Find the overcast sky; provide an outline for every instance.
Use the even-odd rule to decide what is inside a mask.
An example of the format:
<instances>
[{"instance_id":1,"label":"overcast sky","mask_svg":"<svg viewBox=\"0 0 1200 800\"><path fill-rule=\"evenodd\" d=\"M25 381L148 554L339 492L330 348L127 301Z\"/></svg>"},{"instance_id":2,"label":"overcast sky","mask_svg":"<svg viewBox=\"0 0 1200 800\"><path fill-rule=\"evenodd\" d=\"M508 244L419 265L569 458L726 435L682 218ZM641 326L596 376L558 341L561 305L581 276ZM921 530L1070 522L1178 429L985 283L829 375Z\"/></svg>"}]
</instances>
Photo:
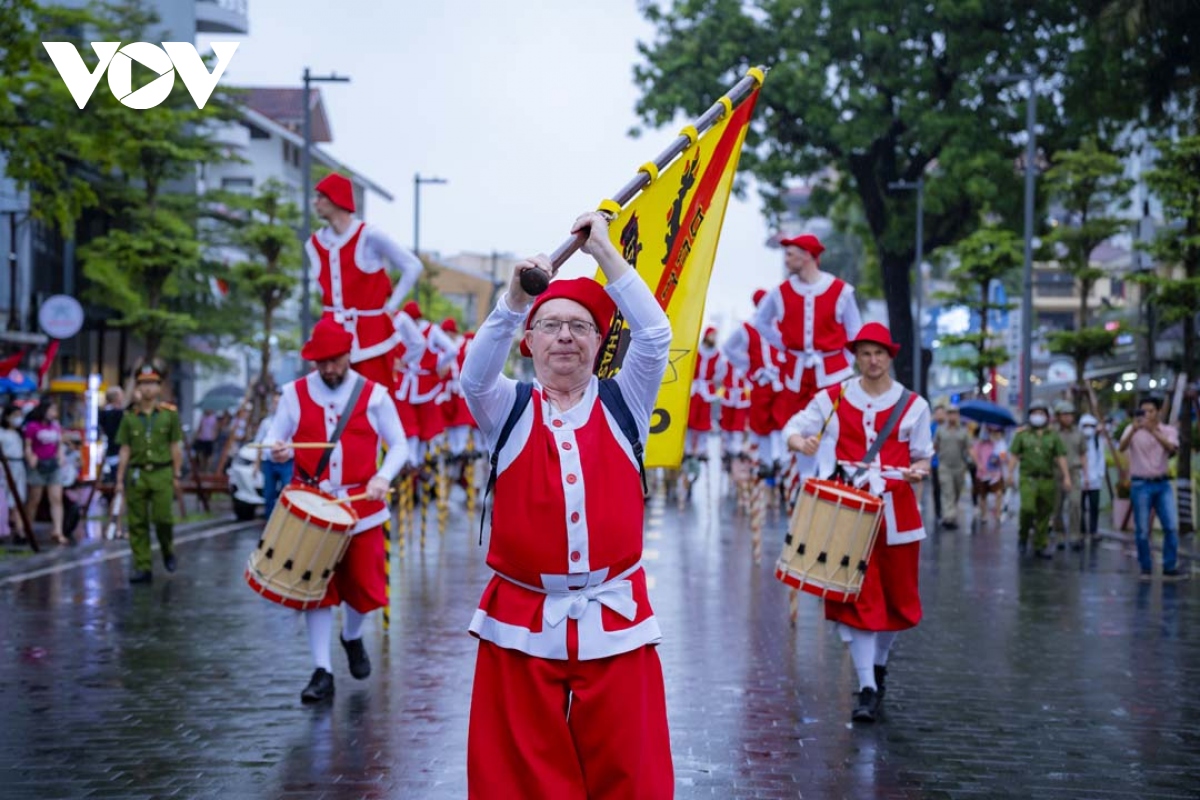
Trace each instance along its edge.
<instances>
[{"instance_id":1,"label":"overcast sky","mask_svg":"<svg viewBox=\"0 0 1200 800\"><path fill-rule=\"evenodd\" d=\"M635 0L601 2L448 0L441 3L289 0L249 0L250 35L210 37L242 42L222 81L228 85L298 86L305 65L315 73L349 75L352 83L321 86L335 141L328 148L335 156L393 193L392 203L370 196L366 217L409 248L413 240L413 174L447 178L448 185L424 185L421 196L421 249L444 253L473 252L549 253L565 239L574 217L616 191L674 138L679 126L629 138L638 94L631 79L638 41L648 41L653 31L637 12ZM705 314L710 321L750 314L752 290L781 280L781 255L763 244L769 234L753 190L744 202L734 201L727 213ZM570 272L586 272L583 255L568 262Z\"/></svg>"}]
</instances>

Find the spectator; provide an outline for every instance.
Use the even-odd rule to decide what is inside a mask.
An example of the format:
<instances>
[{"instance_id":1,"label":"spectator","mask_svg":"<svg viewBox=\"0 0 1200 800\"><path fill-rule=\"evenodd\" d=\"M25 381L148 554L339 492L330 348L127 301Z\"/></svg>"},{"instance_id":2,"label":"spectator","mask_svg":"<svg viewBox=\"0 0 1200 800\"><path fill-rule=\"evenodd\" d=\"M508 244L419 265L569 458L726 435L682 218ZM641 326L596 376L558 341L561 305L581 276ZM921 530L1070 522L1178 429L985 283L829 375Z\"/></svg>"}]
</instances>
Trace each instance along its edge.
<instances>
[{"instance_id":1,"label":"spectator","mask_svg":"<svg viewBox=\"0 0 1200 800\"><path fill-rule=\"evenodd\" d=\"M294 459L278 462L270 458L263 459L261 448L257 453L257 461L263 475L264 518L270 518L280 493L292 480L293 474ZM278 407L280 393L278 389L271 400L270 413L261 420L254 442L261 444L265 443Z\"/></svg>"},{"instance_id":2,"label":"spectator","mask_svg":"<svg viewBox=\"0 0 1200 800\"><path fill-rule=\"evenodd\" d=\"M29 415L24 428L25 456L31 471L28 477L29 494L28 501L28 511L31 522L35 517L43 495L48 495L52 528L51 533L53 541L61 545L69 544L69 540L63 534L63 499L60 473L63 457L62 429L58 422L58 408L48 399L42 399Z\"/></svg>"},{"instance_id":3,"label":"spectator","mask_svg":"<svg viewBox=\"0 0 1200 800\"><path fill-rule=\"evenodd\" d=\"M1152 507L1164 530L1162 553L1163 580L1170 581L1187 579L1188 575L1177 569L1178 533L1175 518L1175 504L1168 472L1168 460L1178 450L1178 433L1174 427L1160 422L1161 398L1149 397L1142 400L1132 422L1126 429L1119 444L1119 451L1129 451L1130 471L1132 482L1130 497L1135 524L1135 538L1142 581L1152 577L1152 560L1150 544L1150 512Z\"/></svg>"},{"instance_id":4,"label":"spectator","mask_svg":"<svg viewBox=\"0 0 1200 800\"><path fill-rule=\"evenodd\" d=\"M192 444L192 450L197 460L197 471L206 473L209 469L219 431L219 422L215 409L203 409Z\"/></svg>"},{"instance_id":5,"label":"spectator","mask_svg":"<svg viewBox=\"0 0 1200 800\"><path fill-rule=\"evenodd\" d=\"M115 469L119 456L119 447L115 443L115 437L125 410L125 400L123 390L118 386L112 386L106 392L106 405L99 411L98 420L98 425L105 441L104 471L106 479L111 479L111 475L115 474Z\"/></svg>"},{"instance_id":6,"label":"spectator","mask_svg":"<svg viewBox=\"0 0 1200 800\"><path fill-rule=\"evenodd\" d=\"M935 511L935 524L940 525L943 511L940 484L939 460L936 450L931 460L932 491ZM939 401L932 410L931 436L936 436L939 426L944 423L946 414L944 401Z\"/></svg>"},{"instance_id":7,"label":"spectator","mask_svg":"<svg viewBox=\"0 0 1200 800\"><path fill-rule=\"evenodd\" d=\"M974 492L981 521L987 514L989 497L996 497L992 515L993 524L998 528L1000 523L1005 489L1004 468L1008 449L1003 430L996 426L981 426L981 435L972 447L972 459L975 466Z\"/></svg>"},{"instance_id":8,"label":"spectator","mask_svg":"<svg viewBox=\"0 0 1200 800\"><path fill-rule=\"evenodd\" d=\"M1098 536L1100 494L1107 470L1104 447L1096 416L1085 414L1080 418L1080 429L1085 439L1086 451L1085 461L1086 477L1081 498L1081 515L1082 533L1094 539Z\"/></svg>"},{"instance_id":9,"label":"spectator","mask_svg":"<svg viewBox=\"0 0 1200 800\"><path fill-rule=\"evenodd\" d=\"M4 482L3 491L0 495L4 500L5 508L0 511L0 524L3 528L0 538L8 537L11 531L17 532L13 538L17 541L24 541L25 536L22 531L17 504L25 502L27 494L26 479L26 464L24 454L24 443L20 430L23 414L18 406L9 404L4 410L0 422L0 457L5 459L18 495L14 497L6 479Z\"/></svg>"},{"instance_id":10,"label":"spectator","mask_svg":"<svg viewBox=\"0 0 1200 800\"><path fill-rule=\"evenodd\" d=\"M1054 528L1060 535L1058 550L1065 549L1068 540L1074 538L1071 544L1072 550L1081 550L1084 544L1081 534L1081 493L1086 474L1086 448L1084 435L1075 424L1075 406L1067 401L1060 401L1055 407L1058 423L1058 434L1064 445L1071 482L1071 489L1061 489L1057 497L1054 519Z\"/></svg>"},{"instance_id":11,"label":"spectator","mask_svg":"<svg viewBox=\"0 0 1200 800\"><path fill-rule=\"evenodd\" d=\"M946 411L944 424L938 425L933 440L934 449L937 454L943 527L949 530L958 529L958 512L971 454L970 434L962 424L957 406L950 406Z\"/></svg>"}]
</instances>

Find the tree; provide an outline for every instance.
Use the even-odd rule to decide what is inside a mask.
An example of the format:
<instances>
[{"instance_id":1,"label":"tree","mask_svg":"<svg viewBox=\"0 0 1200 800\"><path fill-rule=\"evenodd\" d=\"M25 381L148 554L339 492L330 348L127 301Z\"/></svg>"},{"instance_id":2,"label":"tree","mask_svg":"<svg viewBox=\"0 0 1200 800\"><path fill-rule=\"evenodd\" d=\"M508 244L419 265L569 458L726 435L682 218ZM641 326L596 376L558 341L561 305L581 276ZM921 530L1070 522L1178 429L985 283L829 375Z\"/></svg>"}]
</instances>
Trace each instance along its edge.
<instances>
[{"instance_id":1,"label":"tree","mask_svg":"<svg viewBox=\"0 0 1200 800\"><path fill-rule=\"evenodd\" d=\"M0 149L6 160L4 171L20 188L31 191L30 214L55 226L66 237L73 235L75 223L85 209L96 206L99 201L92 183L95 172L109 164L105 133L93 104L79 110L40 42L45 41L73 41L78 47L87 47L76 32L95 24L96 18L87 10L40 4L37 0L0 0Z\"/></svg>"},{"instance_id":2,"label":"tree","mask_svg":"<svg viewBox=\"0 0 1200 800\"><path fill-rule=\"evenodd\" d=\"M221 146L211 138L211 126L229 119L227 98L217 90L203 109L197 109L186 88L177 82L169 97L156 108L135 111L122 105L108 93L96 92L89 102L101 127L109 133L104 141L109 169L94 183L105 207L111 214L112 228L91 241L80 250L90 297L118 311L117 324L127 327L144 342L147 360L162 354L169 357L196 356L186 345L187 336L204 331L189 305L186 288L206 285L206 263L197 233L203 203L191 185L197 164L218 162L224 158ZM99 37L115 41L142 40L157 18L136 2L104 6L97 23Z\"/></svg>"},{"instance_id":3,"label":"tree","mask_svg":"<svg viewBox=\"0 0 1200 800\"><path fill-rule=\"evenodd\" d=\"M938 293L934 296L953 305L967 306L979 317L979 332L940 337L944 345L968 344L977 351L973 357L950 359L949 365L971 370L976 374L976 389L981 395L993 369L1008 362L1009 354L1006 348L992 344L988 328L992 312L1010 310L1015 304L994 302L991 286L1015 273L1023 262L1023 244L1021 238L1011 231L989 223L952 247L958 262L946 276L954 285L954 291Z\"/></svg>"},{"instance_id":4,"label":"tree","mask_svg":"<svg viewBox=\"0 0 1200 800\"><path fill-rule=\"evenodd\" d=\"M893 338L912 341L910 273L914 258L915 205L903 191L888 189L889 183L926 176L926 253L959 240L977 227L981 210L989 206L1011 219L1021 202L1021 183L1012 166L1024 126L1024 106L1014 88L987 82L995 74L1033 71L1046 76L1063 74L1082 26L1075 3L1064 0L1011 0L1007 2L933 3L898 0L850 3L831 0L679 0L668 8L656 1L644 4L643 13L656 29L656 39L639 47L644 62L633 71L642 93L637 109L645 122L659 126L706 107L748 67L762 62L771 68L741 163L760 180L769 209L777 214L788 183L834 167L833 195L854 197L863 212L880 266ZM1043 103L1041 141L1055 141L1067 123L1052 105ZM896 362L899 376L912 376L912 355L904 348Z\"/></svg>"},{"instance_id":5,"label":"tree","mask_svg":"<svg viewBox=\"0 0 1200 800\"><path fill-rule=\"evenodd\" d=\"M1045 238L1050 247L1062 255L1061 263L1076 280L1080 299L1076 330L1055 332L1049 338L1050 351L1070 355L1075 364L1079 400L1086 396L1085 371L1091 359L1112 354L1119 331L1089 325L1088 302L1096 282L1107 273L1090 265L1090 255L1097 246L1128 226L1127 222L1113 214L1128 205L1128 195L1134 181L1123 177L1123 164L1116 154L1101 149L1093 138L1085 138L1078 149L1059 152L1054 155L1054 164L1045 175L1049 194L1060 203L1067 216L1065 222L1054 227Z\"/></svg>"},{"instance_id":6,"label":"tree","mask_svg":"<svg viewBox=\"0 0 1200 800\"><path fill-rule=\"evenodd\" d=\"M1183 347L1181 373L1188 390L1180 410L1180 441L1177 480L1179 505L1190 513L1180 516L1180 531L1190 532L1193 527L1190 511L1191 459L1194 446L1192 409L1196 394L1194 388L1197 375L1197 312L1200 307L1200 136L1191 136L1175 142L1164 141L1157 144L1160 156L1154 169L1146 173L1145 180L1162 203L1165 218L1175 224L1160 233L1147 248L1159 264L1180 265L1183 274L1182 278L1151 278L1150 290L1165 322L1181 322L1183 333Z\"/></svg>"},{"instance_id":7,"label":"tree","mask_svg":"<svg viewBox=\"0 0 1200 800\"><path fill-rule=\"evenodd\" d=\"M299 285L301 260L300 246L295 233L302 221L299 207L286 199L290 191L286 185L270 179L249 196L229 193L208 196L219 203L228 234L221 238L244 257L230 265L230 296L254 299L261 325L253 326L251 341L259 346L261 366L258 384L261 397L265 398L273 387L270 366L277 311Z\"/></svg>"}]
</instances>

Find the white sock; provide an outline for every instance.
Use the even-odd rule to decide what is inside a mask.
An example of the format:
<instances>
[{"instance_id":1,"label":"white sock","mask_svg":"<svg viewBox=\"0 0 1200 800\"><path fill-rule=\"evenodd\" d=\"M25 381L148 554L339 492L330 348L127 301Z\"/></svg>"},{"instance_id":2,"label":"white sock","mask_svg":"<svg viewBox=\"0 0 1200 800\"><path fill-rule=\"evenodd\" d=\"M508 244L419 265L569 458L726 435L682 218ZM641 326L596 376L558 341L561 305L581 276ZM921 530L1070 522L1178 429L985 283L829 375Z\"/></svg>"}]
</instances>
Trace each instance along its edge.
<instances>
[{"instance_id":1,"label":"white sock","mask_svg":"<svg viewBox=\"0 0 1200 800\"><path fill-rule=\"evenodd\" d=\"M898 635L898 631L876 632L876 647L874 657L874 664L880 666L885 666L887 665L891 647Z\"/></svg>"},{"instance_id":2,"label":"white sock","mask_svg":"<svg viewBox=\"0 0 1200 800\"><path fill-rule=\"evenodd\" d=\"M333 612L332 608L326 607L312 610L305 612L308 637L314 666L332 672L330 651L331 645Z\"/></svg>"},{"instance_id":3,"label":"white sock","mask_svg":"<svg viewBox=\"0 0 1200 800\"><path fill-rule=\"evenodd\" d=\"M362 630L366 615L357 611L348 605L344 605L344 610L345 616L343 624L342 637L345 641L351 641L362 638Z\"/></svg>"},{"instance_id":4,"label":"white sock","mask_svg":"<svg viewBox=\"0 0 1200 800\"><path fill-rule=\"evenodd\" d=\"M855 629L850 630L849 650L859 681L860 690L866 688L877 689L874 674L874 659L876 647L876 636L874 632Z\"/></svg>"}]
</instances>

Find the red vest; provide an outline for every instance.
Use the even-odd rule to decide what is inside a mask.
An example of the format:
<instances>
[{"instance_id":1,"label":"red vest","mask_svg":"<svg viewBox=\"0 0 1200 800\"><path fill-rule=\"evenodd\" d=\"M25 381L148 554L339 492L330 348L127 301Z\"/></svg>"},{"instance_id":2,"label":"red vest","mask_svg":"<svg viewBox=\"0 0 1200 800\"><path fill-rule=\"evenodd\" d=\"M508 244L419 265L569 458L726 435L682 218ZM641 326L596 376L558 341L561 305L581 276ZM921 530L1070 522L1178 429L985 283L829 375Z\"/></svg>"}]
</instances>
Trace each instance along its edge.
<instances>
[{"instance_id":1,"label":"red vest","mask_svg":"<svg viewBox=\"0 0 1200 800\"><path fill-rule=\"evenodd\" d=\"M352 361L356 362L384 354L391 350L395 342L393 321L383 309L392 292L392 283L385 269L364 273L357 265L357 253L366 226L358 221L356 229L340 247L331 250L321 244L316 234L312 235L308 243L309 251L319 265L318 283L322 291L322 304L328 308L354 310L349 313L326 310L325 315L331 315L355 336ZM354 315L353 311L368 312Z\"/></svg>"},{"instance_id":2,"label":"red vest","mask_svg":"<svg viewBox=\"0 0 1200 800\"><path fill-rule=\"evenodd\" d=\"M699 393L701 383L706 384L705 388L710 395L715 395L717 375L721 362L719 349L715 348L707 355L702 350L698 350L692 390L693 395Z\"/></svg>"},{"instance_id":3,"label":"red vest","mask_svg":"<svg viewBox=\"0 0 1200 800\"><path fill-rule=\"evenodd\" d=\"M377 471L380 436L371 423L366 411L375 384L367 380L325 469L320 475L313 475L324 452L318 449L297 449L294 454L298 479L302 473L319 481L328 480L338 488L350 490L354 495L360 492ZM307 379L299 379L295 384L301 414L293 440L299 442L326 442L336 427L339 417L334 410L324 408L313 399L309 391ZM351 504L362 520L386 508L384 501L364 501Z\"/></svg>"},{"instance_id":4,"label":"red vest","mask_svg":"<svg viewBox=\"0 0 1200 800\"><path fill-rule=\"evenodd\" d=\"M844 326L836 319L837 305L846 283L835 277L828 288L822 293L809 298L797 292L787 280L780 287L784 308L783 318L779 321L780 334L789 351L812 352L823 356L825 376L835 375L849 368L845 353L845 349L848 342Z\"/></svg>"}]
</instances>

